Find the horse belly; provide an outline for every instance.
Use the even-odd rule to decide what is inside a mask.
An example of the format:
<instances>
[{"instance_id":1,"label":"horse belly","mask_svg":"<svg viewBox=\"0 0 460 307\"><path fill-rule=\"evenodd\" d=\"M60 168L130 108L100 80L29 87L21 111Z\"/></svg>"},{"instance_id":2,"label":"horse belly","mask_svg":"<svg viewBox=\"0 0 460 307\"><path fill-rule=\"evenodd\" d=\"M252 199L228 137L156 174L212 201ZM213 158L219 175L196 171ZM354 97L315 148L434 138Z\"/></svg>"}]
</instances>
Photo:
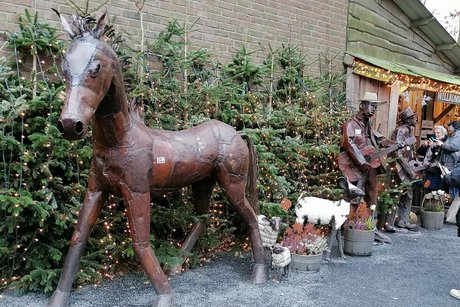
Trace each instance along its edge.
<instances>
[{"instance_id":1,"label":"horse belly","mask_svg":"<svg viewBox=\"0 0 460 307\"><path fill-rule=\"evenodd\" d=\"M162 191L167 192L171 192L192 184L206 178L212 177L214 174L214 169L211 163L195 161L193 163L181 161L178 161L171 165L162 164L160 165L154 165L152 175L150 179L150 188L153 194L162 193Z\"/></svg>"}]
</instances>

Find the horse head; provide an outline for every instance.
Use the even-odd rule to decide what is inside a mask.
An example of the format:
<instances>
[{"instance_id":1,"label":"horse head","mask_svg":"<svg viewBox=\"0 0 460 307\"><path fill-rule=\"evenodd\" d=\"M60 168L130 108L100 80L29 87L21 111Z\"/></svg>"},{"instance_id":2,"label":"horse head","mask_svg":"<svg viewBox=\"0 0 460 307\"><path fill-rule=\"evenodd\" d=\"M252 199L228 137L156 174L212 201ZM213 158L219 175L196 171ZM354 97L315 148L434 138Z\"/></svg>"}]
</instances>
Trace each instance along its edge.
<instances>
[{"instance_id":1,"label":"horse head","mask_svg":"<svg viewBox=\"0 0 460 307\"><path fill-rule=\"evenodd\" d=\"M90 19L80 16L74 16L72 26L59 14L64 29L70 36L72 40L66 52L62 62L62 71L66 81L66 91L65 100L58 123L58 129L66 139L73 140L81 138L85 133L88 125L93 115L97 114L101 116L118 112L120 107L111 102L115 97L108 97L108 103L102 103L105 99L109 90L114 84L115 77L120 71L120 66L116 54L110 46L101 39L105 31L105 12L99 19L95 27L90 29Z\"/></svg>"}]
</instances>

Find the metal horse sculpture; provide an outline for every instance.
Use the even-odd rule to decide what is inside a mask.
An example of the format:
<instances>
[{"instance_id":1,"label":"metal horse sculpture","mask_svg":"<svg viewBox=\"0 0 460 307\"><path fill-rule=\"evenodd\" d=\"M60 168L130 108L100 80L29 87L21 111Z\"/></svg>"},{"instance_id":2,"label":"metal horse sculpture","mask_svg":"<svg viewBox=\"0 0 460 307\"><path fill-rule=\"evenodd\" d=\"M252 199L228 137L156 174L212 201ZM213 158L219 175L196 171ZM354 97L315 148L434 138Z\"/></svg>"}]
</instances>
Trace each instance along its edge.
<instances>
[{"instance_id":1,"label":"metal horse sculpture","mask_svg":"<svg viewBox=\"0 0 460 307\"><path fill-rule=\"evenodd\" d=\"M212 186L217 182L230 202L248 225L254 260L252 279L253 283L264 283L268 278L256 215L245 194L246 185L254 165L253 150L231 126L213 120L190 129L174 132L155 130L146 127L140 117L129 111L120 63L115 52L102 38L106 29L104 13L99 19L96 26L92 30L83 17L76 17L71 25L61 14L62 26L72 39L63 62L63 72L66 78L66 99L57 125L66 139L78 139L84 135L87 126L92 118L93 152L87 191L57 288L47 306L68 306L71 288L86 242L109 194L120 196L124 200L135 253L157 294L153 306L170 306L172 299L172 290L149 242L150 228L150 207L151 197L160 196L185 186L192 186L195 208L199 214L207 214ZM197 222L191 229L182 245L182 249L190 251L205 227L204 222Z\"/></svg>"}]
</instances>

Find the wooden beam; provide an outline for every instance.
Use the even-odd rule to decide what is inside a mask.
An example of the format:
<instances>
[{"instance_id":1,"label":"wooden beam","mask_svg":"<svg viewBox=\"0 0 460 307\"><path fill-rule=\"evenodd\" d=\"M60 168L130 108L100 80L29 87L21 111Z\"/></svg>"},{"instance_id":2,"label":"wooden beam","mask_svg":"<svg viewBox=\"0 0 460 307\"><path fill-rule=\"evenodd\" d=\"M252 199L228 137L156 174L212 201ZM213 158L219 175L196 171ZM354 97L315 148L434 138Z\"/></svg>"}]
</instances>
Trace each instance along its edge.
<instances>
[{"instance_id":1,"label":"wooden beam","mask_svg":"<svg viewBox=\"0 0 460 307\"><path fill-rule=\"evenodd\" d=\"M416 20L411 23L411 27L416 27L423 26L428 24L435 19L434 17L430 17L428 18L424 18L417 20Z\"/></svg>"},{"instance_id":2,"label":"wooden beam","mask_svg":"<svg viewBox=\"0 0 460 307\"><path fill-rule=\"evenodd\" d=\"M455 43L452 43L454 44L444 44L436 46L436 51L447 51L452 49L459 44Z\"/></svg>"},{"instance_id":3,"label":"wooden beam","mask_svg":"<svg viewBox=\"0 0 460 307\"><path fill-rule=\"evenodd\" d=\"M348 54L345 54L344 59L343 61L346 66L350 67L352 66L355 59L355 57Z\"/></svg>"},{"instance_id":4,"label":"wooden beam","mask_svg":"<svg viewBox=\"0 0 460 307\"><path fill-rule=\"evenodd\" d=\"M439 121L446 115L454 108L458 105L455 104L449 104L449 106L443 111L433 120L434 124L435 124Z\"/></svg>"},{"instance_id":5,"label":"wooden beam","mask_svg":"<svg viewBox=\"0 0 460 307\"><path fill-rule=\"evenodd\" d=\"M388 132L387 136L390 137L394 130L395 130L397 123L399 98L401 89L401 82L399 81L395 81L391 86L388 115Z\"/></svg>"}]
</instances>

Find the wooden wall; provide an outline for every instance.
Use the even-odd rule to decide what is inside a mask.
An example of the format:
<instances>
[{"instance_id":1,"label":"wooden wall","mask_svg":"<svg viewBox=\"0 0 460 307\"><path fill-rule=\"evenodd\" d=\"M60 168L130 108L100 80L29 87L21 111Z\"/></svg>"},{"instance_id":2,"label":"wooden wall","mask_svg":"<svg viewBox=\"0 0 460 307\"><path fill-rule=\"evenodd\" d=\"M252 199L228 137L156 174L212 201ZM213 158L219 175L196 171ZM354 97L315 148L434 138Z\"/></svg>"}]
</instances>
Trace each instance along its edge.
<instances>
[{"instance_id":1,"label":"wooden wall","mask_svg":"<svg viewBox=\"0 0 460 307\"><path fill-rule=\"evenodd\" d=\"M411 21L399 8L392 0L350 0L349 4L348 25L348 34L347 51L366 55L398 63L403 63L421 67L441 72L452 73L454 69L449 60L441 53L437 54L434 45L417 27L411 27Z\"/></svg>"}]
</instances>

